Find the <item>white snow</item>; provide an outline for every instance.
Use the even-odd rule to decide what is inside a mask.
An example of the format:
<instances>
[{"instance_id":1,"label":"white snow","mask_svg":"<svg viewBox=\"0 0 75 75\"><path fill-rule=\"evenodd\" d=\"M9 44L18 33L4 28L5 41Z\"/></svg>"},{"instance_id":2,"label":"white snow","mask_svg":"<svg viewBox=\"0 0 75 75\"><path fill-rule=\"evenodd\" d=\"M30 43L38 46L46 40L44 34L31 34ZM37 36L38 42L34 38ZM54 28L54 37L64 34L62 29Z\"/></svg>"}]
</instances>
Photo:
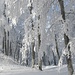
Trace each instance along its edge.
<instances>
[{"instance_id":1,"label":"white snow","mask_svg":"<svg viewBox=\"0 0 75 75\"><path fill-rule=\"evenodd\" d=\"M64 1L65 7L66 18L66 22L63 21L58 4L58 0L23 0L0 0L0 35L0 51L4 50L5 48L5 46L2 50L2 45L10 46L8 44L8 40L11 47L11 49L10 49L12 53L11 57L4 55L1 51L0 54L0 75L68 75L67 64L63 65L63 61L65 64L64 58L64 54L65 56L68 52L68 50L66 49L64 49L64 40L63 36L64 32L69 36L71 47L72 56L72 60L75 61L75 41L73 38L75 38L75 19L74 15L75 9L75 1L73 0L64 0ZM36 62L41 58L43 57L43 52L47 53L45 54L47 61L49 61L51 66L43 66L43 71L41 71L37 68L39 67L35 65L35 68L28 67L24 66L22 66L15 61L13 61L17 59L17 54L19 55L21 60L24 59L28 59L29 62L27 63L31 65L31 57L32 51L30 51L27 53L26 54L27 50L31 50L31 44L33 37L35 40L35 45L34 49L36 57L34 58L36 59L35 62ZM53 52L56 57L56 62L58 62L57 58L58 59L56 51L55 36L56 33L57 35L57 40L59 52L60 56L61 54L58 66L54 66L53 63ZM41 34L41 40L40 49L38 53L38 33ZM23 54L17 53L17 52L20 48L20 44L23 44L22 48L23 49L19 51ZM32 5L33 9L32 10L32 16L30 13L29 9ZM32 23L31 19L33 19L34 28L34 32L32 29ZM6 17L2 15L5 14L6 16ZM67 13L71 13L72 14L67 14ZM9 32L9 37L8 34L8 30ZM6 42L5 44L5 40L6 38ZM6 49L8 52L9 50L8 48L8 50ZM37 54L39 55L37 58ZM15 58L14 60L14 56L15 54ZM74 64L74 68L75 70L75 66ZM67 2L65 2L65 1L69 1ZM22 60L21 63L23 62ZM39 17L39 21L38 19ZM39 29L38 27L39 25ZM4 45L3 43L4 41ZM75 73L73 74L75 75ZM46 63L46 60L45 61Z\"/></svg>"},{"instance_id":2,"label":"white snow","mask_svg":"<svg viewBox=\"0 0 75 75\"><path fill-rule=\"evenodd\" d=\"M0 52L0 75L68 75L68 72L67 67L68 66L64 65L60 67L56 66L48 66L44 67L43 65L43 71L39 71L37 68L37 66L34 68L27 67L23 66L21 66L15 62L13 62L15 61L11 59L13 58L11 58L7 56L6 56ZM75 64L74 67L75 69ZM73 74L75 75L75 73Z\"/></svg>"},{"instance_id":3,"label":"white snow","mask_svg":"<svg viewBox=\"0 0 75 75\"><path fill-rule=\"evenodd\" d=\"M64 66L59 70L58 71L58 67L52 66L54 67L49 67L43 68L43 71L41 71L34 69L30 68L22 67L21 66L17 67L14 66L13 70L12 67L10 70L5 68L5 70L0 71L0 75L68 75L68 72L66 66ZM74 75L75 75L75 74L74 73Z\"/></svg>"},{"instance_id":4,"label":"white snow","mask_svg":"<svg viewBox=\"0 0 75 75\"><path fill-rule=\"evenodd\" d=\"M13 18L12 19L12 24L16 25L16 17L15 17Z\"/></svg>"}]
</instances>

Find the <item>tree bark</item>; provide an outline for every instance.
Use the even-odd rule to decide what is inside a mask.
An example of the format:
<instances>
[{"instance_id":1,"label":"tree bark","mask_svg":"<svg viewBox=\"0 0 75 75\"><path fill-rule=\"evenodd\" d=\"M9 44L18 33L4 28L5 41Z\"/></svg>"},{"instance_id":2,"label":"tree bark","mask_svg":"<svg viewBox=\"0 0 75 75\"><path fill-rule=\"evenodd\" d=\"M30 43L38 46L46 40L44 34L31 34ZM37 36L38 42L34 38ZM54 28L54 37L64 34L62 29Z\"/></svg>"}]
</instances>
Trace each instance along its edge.
<instances>
[{"instance_id":1,"label":"tree bark","mask_svg":"<svg viewBox=\"0 0 75 75\"><path fill-rule=\"evenodd\" d=\"M32 49L32 66L34 69L35 61L35 57L34 46L34 42L31 43Z\"/></svg>"},{"instance_id":2,"label":"tree bark","mask_svg":"<svg viewBox=\"0 0 75 75\"><path fill-rule=\"evenodd\" d=\"M69 55L67 56L66 54L67 65L69 73L69 75L73 75L74 70L73 67L71 57L70 45L68 45L68 49Z\"/></svg>"},{"instance_id":3,"label":"tree bark","mask_svg":"<svg viewBox=\"0 0 75 75\"><path fill-rule=\"evenodd\" d=\"M4 54L4 38L3 36L2 47L2 51Z\"/></svg>"},{"instance_id":4,"label":"tree bark","mask_svg":"<svg viewBox=\"0 0 75 75\"><path fill-rule=\"evenodd\" d=\"M73 75L73 71L74 72L72 63L71 56L70 46L68 46L69 58L68 57L66 54L67 65L69 73L69 75ZM65 23L65 15L64 4L63 0L58 0L59 4L60 4L61 14L64 21ZM66 48L69 42L69 37L65 34L67 33L64 33L64 37L65 47Z\"/></svg>"},{"instance_id":5,"label":"tree bark","mask_svg":"<svg viewBox=\"0 0 75 75\"><path fill-rule=\"evenodd\" d=\"M58 50L58 46L56 34L55 35L55 40L56 46L56 50L58 57L59 60L60 58L59 51Z\"/></svg>"},{"instance_id":6,"label":"tree bark","mask_svg":"<svg viewBox=\"0 0 75 75\"><path fill-rule=\"evenodd\" d=\"M33 17L32 19L33 16L31 18L32 32L32 36L31 34L32 38L31 44L32 52L32 66L34 69L35 60L35 56L34 47L35 41L34 43L34 38L33 34L34 30ZM33 4L32 0L30 0L30 4L32 4L28 7L30 12L30 15L33 15L33 12L32 13L33 9Z\"/></svg>"},{"instance_id":7,"label":"tree bark","mask_svg":"<svg viewBox=\"0 0 75 75\"><path fill-rule=\"evenodd\" d=\"M60 6L61 12L62 17L65 22L65 13L64 4L63 0L58 0Z\"/></svg>"},{"instance_id":8,"label":"tree bark","mask_svg":"<svg viewBox=\"0 0 75 75\"><path fill-rule=\"evenodd\" d=\"M40 54L39 54L41 42L41 37L39 24L38 22L38 56L39 57ZM40 58L42 57L38 58L38 63L39 69L40 70L42 71L42 58ZM40 15L38 15L38 21L40 20Z\"/></svg>"},{"instance_id":9,"label":"tree bark","mask_svg":"<svg viewBox=\"0 0 75 75\"><path fill-rule=\"evenodd\" d=\"M54 63L55 66L56 64L56 59L53 51L52 51Z\"/></svg>"},{"instance_id":10,"label":"tree bark","mask_svg":"<svg viewBox=\"0 0 75 75\"><path fill-rule=\"evenodd\" d=\"M39 70L43 71L42 70L42 59L40 58L38 65L39 63Z\"/></svg>"},{"instance_id":11,"label":"tree bark","mask_svg":"<svg viewBox=\"0 0 75 75\"><path fill-rule=\"evenodd\" d=\"M11 43L10 41L10 56L12 56L12 52Z\"/></svg>"},{"instance_id":12,"label":"tree bark","mask_svg":"<svg viewBox=\"0 0 75 75\"><path fill-rule=\"evenodd\" d=\"M8 40L7 38L7 55L10 55L9 46L9 30L7 33Z\"/></svg>"},{"instance_id":13,"label":"tree bark","mask_svg":"<svg viewBox=\"0 0 75 75\"><path fill-rule=\"evenodd\" d=\"M7 51L6 44L6 32L4 28L4 54L7 55Z\"/></svg>"}]
</instances>

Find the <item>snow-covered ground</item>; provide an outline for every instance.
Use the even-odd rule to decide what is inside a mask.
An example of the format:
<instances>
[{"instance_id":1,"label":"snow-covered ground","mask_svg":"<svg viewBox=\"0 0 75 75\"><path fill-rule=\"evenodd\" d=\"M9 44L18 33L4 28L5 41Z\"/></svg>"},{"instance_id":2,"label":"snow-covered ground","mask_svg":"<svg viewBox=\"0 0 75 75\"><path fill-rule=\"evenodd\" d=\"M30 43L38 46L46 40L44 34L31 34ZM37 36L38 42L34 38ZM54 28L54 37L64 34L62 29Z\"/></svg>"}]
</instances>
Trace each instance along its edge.
<instances>
[{"instance_id":1,"label":"snow-covered ground","mask_svg":"<svg viewBox=\"0 0 75 75\"><path fill-rule=\"evenodd\" d=\"M8 67L1 71L0 74L1 75L68 75L68 72L66 66L63 66L59 71L59 68L57 67L51 67L43 68L43 71L35 70L37 69L28 68L20 66L15 67L14 65L14 68L8 69L7 70ZM75 74L74 73L74 75L75 75Z\"/></svg>"},{"instance_id":2,"label":"snow-covered ground","mask_svg":"<svg viewBox=\"0 0 75 75\"><path fill-rule=\"evenodd\" d=\"M68 75L67 66L65 65L60 67L56 66L49 66L43 67L43 71L40 71L36 68L38 67L33 68L22 66L21 66L15 62L13 62L15 61L11 59L13 58L8 57L1 53L0 54L0 75ZM75 69L75 66L74 67ZM74 75L75 75L75 74L74 73Z\"/></svg>"}]
</instances>

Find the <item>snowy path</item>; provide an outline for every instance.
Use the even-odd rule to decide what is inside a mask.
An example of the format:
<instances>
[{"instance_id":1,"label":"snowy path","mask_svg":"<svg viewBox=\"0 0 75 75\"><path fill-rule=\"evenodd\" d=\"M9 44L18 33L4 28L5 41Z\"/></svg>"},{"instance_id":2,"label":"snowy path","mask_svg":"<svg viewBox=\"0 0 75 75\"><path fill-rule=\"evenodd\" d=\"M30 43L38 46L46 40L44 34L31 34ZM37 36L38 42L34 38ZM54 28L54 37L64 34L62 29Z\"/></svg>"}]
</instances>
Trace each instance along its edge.
<instances>
[{"instance_id":1,"label":"snowy path","mask_svg":"<svg viewBox=\"0 0 75 75\"><path fill-rule=\"evenodd\" d=\"M44 71L35 70L37 69L28 68L24 67L26 68L22 67L16 67L18 68L14 68L9 70L4 70L0 72L0 75L68 75L67 72L66 67L63 67L59 72L58 67L47 67L42 70Z\"/></svg>"}]
</instances>

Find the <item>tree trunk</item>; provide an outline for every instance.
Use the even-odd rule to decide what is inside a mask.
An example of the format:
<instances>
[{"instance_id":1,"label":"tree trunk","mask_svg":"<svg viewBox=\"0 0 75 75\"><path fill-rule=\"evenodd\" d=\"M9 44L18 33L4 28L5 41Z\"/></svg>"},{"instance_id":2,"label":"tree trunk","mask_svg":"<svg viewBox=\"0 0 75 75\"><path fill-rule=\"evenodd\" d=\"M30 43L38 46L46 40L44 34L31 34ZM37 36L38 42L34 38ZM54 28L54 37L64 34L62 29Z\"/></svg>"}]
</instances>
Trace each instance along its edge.
<instances>
[{"instance_id":1,"label":"tree trunk","mask_svg":"<svg viewBox=\"0 0 75 75\"><path fill-rule=\"evenodd\" d=\"M62 17L65 22L65 15L64 4L63 0L58 0L60 6L61 12Z\"/></svg>"},{"instance_id":2,"label":"tree trunk","mask_svg":"<svg viewBox=\"0 0 75 75\"><path fill-rule=\"evenodd\" d=\"M64 33L64 37L65 47L66 49L68 42L69 44L69 39L67 35L65 34L67 33Z\"/></svg>"},{"instance_id":3,"label":"tree trunk","mask_svg":"<svg viewBox=\"0 0 75 75\"><path fill-rule=\"evenodd\" d=\"M55 66L56 64L56 59L53 51L52 51L54 63Z\"/></svg>"},{"instance_id":4,"label":"tree trunk","mask_svg":"<svg viewBox=\"0 0 75 75\"><path fill-rule=\"evenodd\" d=\"M46 66L46 56L44 51L43 54L43 58L42 56L43 65Z\"/></svg>"},{"instance_id":5,"label":"tree trunk","mask_svg":"<svg viewBox=\"0 0 75 75\"><path fill-rule=\"evenodd\" d=\"M68 56L66 56L67 64L68 69L69 73L69 75L73 75L74 70L73 69L71 58L70 45L68 48L69 55L70 54L68 59ZM64 4L63 0L58 0L59 4L60 4L61 14L64 21L65 23L65 15ZM65 34L67 33L64 33L64 37L65 47L66 48L69 42L69 37Z\"/></svg>"},{"instance_id":6,"label":"tree trunk","mask_svg":"<svg viewBox=\"0 0 75 75\"><path fill-rule=\"evenodd\" d=\"M3 36L2 47L2 51L4 54L4 38Z\"/></svg>"},{"instance_id":7,"label":"tree trunk","mask_svg":"<svg viewBox=\"0 0 75 75\"><path fill-rule=\"evenodd\" d=\"M12 56L12 52L11 43L10 41L10 56Z\"/></svg>"},{"instance_id":8,"label":"tree trunk","mask_svg":"<svg viewBox=\"0 0 75 75\"><path fill-rule=\"evenodd\" d=\"M42 71L42 58L41 57L40 58L38 58L38 66L39 66L39 70L41 70ZM38 51L40 51L41 38L40 39L41 35L38 33ZM39 57L39 54L38 54L38 57ZM38 52L38 53L40 53ZM39 27L38 27L39 28Z\"/></svg>"},{"instance_id":9,"label":"tree trunk","mask_svg":"<svg viewBox=\"0 0 75 75\"><path fill-rule=\"evenodd\" d=\"M56 50L58 57L59 60L60 58L59 51L58 50L58 46L56 34L55 35L55 40L56 46Z\"/></svg>"},{"instance_id":10,"label":"tree trunk","mask_svg":"<svg viewBox=\"0 0 75 75\"><path fill-rule=\"evenodd\" d=\"M39 54L41 42L41 37L39 24L38 22L38 63L39 69L40 70L42 71L42 58L40 57L39 59ZM40 15L38 15L38 21L40 20Z\"/></svg>"},{"instance_id":11,"label":"tree trunk","mask_svg":"<svg viewBox=\"0 0 75 75\"><path fill-rule=\"evenodd\" d=\"M34 69L35 61L35 57L34 46L34 42L31 43L32 47L32 66Z\"/></svg>"},{"instance_id":12,"label":"tree trunk","mask_svg":"<svg viewBox=\"0 0 75 75\"><path fill-rule=\"evenodd\" d=\"M7 45L8 55L10 55L9 44L9 30L8 32L8 36Z\"/></svg>"},{"instance_id":13,"label":"tree trunk","mask_svg":"<svg viewBox=\"0 0 75 75\"><path fill-rule=\"evenodd\" d=\"M34 68L35 61L35 57L34 46L35 42L34 44L34 38L33 34L34 30L34 26L33 22L34 22L32 17L34 16L32 16L31 19L32 31L32 36L31 34L32 38L31 44L32 50L32 67ZM32 4L28 7L30 12L30 15L34 15L33 14L33 11L32 13L33 9L33 2L34 1L30 0L30 4Z\"/></svg>"},{"instance_id":14,"label":"tree trunk","mask_svg":"<svg viewBox=\"0 0 75 75\"><path fill-rule=\"evenodd\" d=\"M68 49L69 55L67 56L66 54L67 65L69 73L69 75L73 75L74 70L73 67L71 57L70 45L68 45Z\"/></svg>"},{"instance_id":15,"label":"tree trunk","mask_svg":"<svg viewBox=\"0 0 75 75\"><path fill-rule=\"evenodd\" d=\"M6 32L4 28L4 54L7 55L7 51L6 44Z\"/></svg>"},{"instance_id":16,"label":"tree trunk","mask_svg":"<svg viewBox=\"0 0 75 75\"><path fill-rule=\"evenodd\" d=\"M8 30L7 35L6 46L6 55L10 55L9 46L9 32Z\"/></svg>"},{"instance_id":17,"label":"tree trunk","mask_svg":"<svg viewBox=\"0 0 75 75\"><path fill-rule=\"evenodd\" d=\"M42 70L42 60L41 57L38 64L39 66L39 70L43 71Z\"/></svg>"}]
</instances>

